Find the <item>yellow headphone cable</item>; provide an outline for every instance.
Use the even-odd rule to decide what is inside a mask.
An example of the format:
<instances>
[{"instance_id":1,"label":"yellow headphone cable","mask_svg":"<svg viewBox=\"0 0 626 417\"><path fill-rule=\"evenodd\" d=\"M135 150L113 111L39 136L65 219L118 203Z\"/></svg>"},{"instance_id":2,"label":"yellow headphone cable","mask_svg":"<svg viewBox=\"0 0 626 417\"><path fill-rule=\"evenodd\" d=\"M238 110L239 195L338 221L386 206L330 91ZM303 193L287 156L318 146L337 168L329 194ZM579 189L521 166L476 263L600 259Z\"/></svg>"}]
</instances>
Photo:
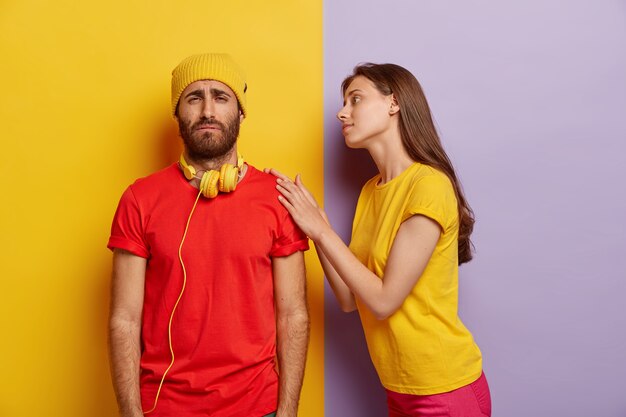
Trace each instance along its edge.
<instances>
[{"instance_id":1,"label":"yellow headphone cable","mask_svg":"<svg viewBox=\"0 0 626 417\"><path fill-rule=\"evenodd\" d=\"M185 266L182 257L182 249L187 233L191 219L197 205L199 199L203 191L199 191L191 211L187 220L183 236L179 247L178 254L179 260L181 264L183 272L183 284L180 293L171 313L168 325L168 339L171 356L171 360L170 364L163 374L156 394L153 406L150 410L142 412L146 414L153 412L156 408L159 396L166 376L173 365L175 360L174 349L173 351L171 328L174 314L185 290L187 277Z\"/></svg>"}]
</instances>

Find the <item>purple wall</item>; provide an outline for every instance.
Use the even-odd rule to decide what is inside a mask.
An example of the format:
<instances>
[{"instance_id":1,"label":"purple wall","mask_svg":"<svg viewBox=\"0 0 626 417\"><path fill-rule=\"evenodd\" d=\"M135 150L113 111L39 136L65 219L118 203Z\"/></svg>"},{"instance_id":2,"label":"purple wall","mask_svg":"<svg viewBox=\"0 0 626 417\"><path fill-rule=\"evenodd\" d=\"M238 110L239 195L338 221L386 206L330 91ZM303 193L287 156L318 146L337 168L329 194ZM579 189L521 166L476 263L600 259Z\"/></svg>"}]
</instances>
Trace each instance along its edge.
<instances>
[{"instance_id":1,"label":"purple wall","mask_svg":"<svg viewBox=\"0 0 626 417\"><path fill-rule=\"evenodd\" d=\"M481 347L493 397L494 416L515 417L622 417L626 416L626 301L626 185L626 164L623 155L626 151L626 5L625 1L531 0L525 2L340 0L325 2L325 202L330 219L347 242L349 238L352 214L361 184L375 172L365 153L346 150L334 116L340 106L339 83L358 61L395 62L412 70L424 87L446 147L460 175L477 218L474 240L477 250L475 260L461 269L461 316ZM369 360L357 314L342 314L328 286L326 290L325 417L385 417L385 398Z\"/></svg>"}]
</instances>

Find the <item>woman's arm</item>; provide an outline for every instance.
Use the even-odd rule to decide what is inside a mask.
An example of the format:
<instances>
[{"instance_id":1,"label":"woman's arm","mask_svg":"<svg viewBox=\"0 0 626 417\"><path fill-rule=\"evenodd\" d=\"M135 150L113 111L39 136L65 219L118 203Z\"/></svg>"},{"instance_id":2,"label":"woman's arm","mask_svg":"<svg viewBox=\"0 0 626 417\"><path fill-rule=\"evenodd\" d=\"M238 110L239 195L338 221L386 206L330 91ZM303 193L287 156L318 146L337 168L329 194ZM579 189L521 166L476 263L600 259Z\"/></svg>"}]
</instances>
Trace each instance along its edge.
<instances>
[{"instance_id":1,"label":"woman's arm","mask_svg":"<svg viewBox=\"0 0 626 417\"><path fill-rule=\"evenodd\" d=\"M336 272L321 247L314 242L318 258L330 285L341 307L342 311L349 312L356 310L356 303L353 294ZM303 195L311 206L315 209L324 222L331 227L325 212L320 208L312 194L303 185L299 176L295 180L302 185ZM283 181L289 181L289 178L275 169L265 169L264 171L273 175Z\"/></svg>"},{"instance_id":2,"label":"woman's arm","mask_svg":"<svg viewBox=\"0 0 626 417\"><path fill-rule=\"evenodd\" d=\"M329 264L352 293L361 300L374 314L379 319L386 319L398 309L410 292L423 272L433 252L441 233L439 224L426 216L414 215L402 223L393 244L384 273L384 279L381 279L359 261L325 220L315 205L311 203L308 197L309 193L297 175L295 183L285 178L279 178L277 187L281 194L279 198L302 230L307 234L326 257Z\"/></svg>"},{"instance_id":3,"label":"woman's arm","mask_svg":"<svg viewBox=\"0 0 626 417\"><path fill-rule=\"evenodd\" d=\"M350 312L356 310L356 302L353 294L350 289L341 278L334 268L322 248L314 241L317 254L325 274L333 292L338 301L343 312Z\"/></svg>"}]
</instances>

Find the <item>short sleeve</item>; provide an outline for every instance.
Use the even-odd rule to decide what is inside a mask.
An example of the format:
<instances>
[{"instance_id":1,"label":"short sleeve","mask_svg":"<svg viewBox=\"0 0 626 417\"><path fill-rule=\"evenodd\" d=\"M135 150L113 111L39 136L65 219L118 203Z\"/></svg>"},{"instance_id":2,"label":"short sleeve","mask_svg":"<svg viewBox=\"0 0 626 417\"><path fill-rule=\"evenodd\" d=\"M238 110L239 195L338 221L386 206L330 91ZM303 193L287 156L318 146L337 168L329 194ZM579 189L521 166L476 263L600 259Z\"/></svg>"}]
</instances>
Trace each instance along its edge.
<instances>
[{"instance_id":1,"label":"short sleeve","mask_svg":"<svg viewBox=\"0 0 626 417\"><path fill-rule=\"evenodd\" d=\"M300 230L286 210L281 207L283 216L282 215L278 229L278 233L273 243L270 253L270 257L279 257L291 255L297 251L305 251L309 249L308 237Z\"/></svg>"},{"instance_id":2,"label":"short sleeve","mask_svg":"<svg viewBox=\"0 0 626 417\"><path fill-rule=\"evenodd\" d=\"M144 238L142 217L140 208L130 186L128 187L121 198L114 217L111 229L111 234L107 246L111 250L116 248L125 250L143 258L149 258L149 253L148 246Z\"/></svg>"},{"instance_id":3,"label":"short sleeve","mask_svg":"<svg viewBox=\"0 0 626 417\"><path fill-rule=\"evenodd\" d=\"M454 190L450 181L444 174L439 175L427 175L420 178L416 179L410 191L406 208L403 214L402 221L404 221L410 217L417 214L423 215L432 219L438 223L444 231L450 226L457 210L457 205Z\"/></svg>"}]
</instances>

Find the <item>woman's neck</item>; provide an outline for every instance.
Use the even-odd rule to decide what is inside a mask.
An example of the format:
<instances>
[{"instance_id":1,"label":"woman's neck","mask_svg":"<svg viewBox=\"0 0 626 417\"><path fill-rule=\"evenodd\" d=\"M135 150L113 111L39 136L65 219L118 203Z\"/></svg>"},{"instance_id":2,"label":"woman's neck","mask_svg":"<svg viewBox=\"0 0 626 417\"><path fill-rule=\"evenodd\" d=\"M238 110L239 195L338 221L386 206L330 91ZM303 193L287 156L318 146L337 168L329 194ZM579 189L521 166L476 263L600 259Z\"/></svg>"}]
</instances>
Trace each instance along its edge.
<instances>
[{"instance_id":1,"label":"woman's neck","mask_svg":"<svg viewBox=\"0 0 626 417\"><path fill-rule=\"evenodd\" d=\"M406 151L403 145L399 134L392 134L382 137L373 143L368 149L369 153L378 169L381 179L381 184L386 183L399 175L407 169L414 162Z\"/></svg>"}]
</instances>

